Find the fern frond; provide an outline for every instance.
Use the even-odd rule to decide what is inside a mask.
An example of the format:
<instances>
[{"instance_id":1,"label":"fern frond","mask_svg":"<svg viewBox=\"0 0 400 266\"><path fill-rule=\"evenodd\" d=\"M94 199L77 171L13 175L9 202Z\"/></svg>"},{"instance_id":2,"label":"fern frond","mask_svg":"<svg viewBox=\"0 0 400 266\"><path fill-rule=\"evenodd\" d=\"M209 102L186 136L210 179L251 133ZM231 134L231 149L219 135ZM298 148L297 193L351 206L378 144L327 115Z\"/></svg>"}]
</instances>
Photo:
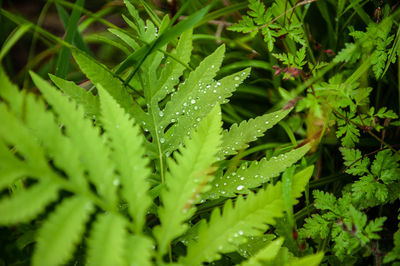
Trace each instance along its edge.
<instances>
[{"instance_id":1,"label":"fern frond","mask_svg":"<svg viewBox=\"0 0 400 266\"><path fill-rule=\"evenodd\" d=\"M286 110L281 110L261 116L256 117L256 118L241 122L239 125L235 124L232 125L229 130L224 130L223 135L223 141L222 148L218 155L221 159L227 156L236 154L238 150L243 150L247 148L249 143L264 135L267 130L271 128L286 116L292 110L290 109Z\"/></svg>"},{"instance_id":2,"label":"fern frond","mask_svg":"<svg viewBox=\"0 0 400 266\"><path fill-rule=\"evenodd\" d=\"M85 229L85 225L89 218L91 213L94 209L91 203L86 199L76 196L64 200L43 224L38 233L36 249L34 253L32 265L63 265L70 259L74 251L76 245L80 240Z\"/></svg>"},{"instance_id":3,"label":"fern frond","mask_svg":"<svg viewBox=\"0 0 400 266\"><path fill-rule=\"evenodd\" d=\"M27 222L34 218L43 211L48 204L57 199L60 187L53 182L46 179L24 190L18 192L9 197L5 197L0 200L0 224L7 225L11 225L20 222Z\"/></svg>"},{"instance_id":4,"label":"fern frond","mask_svg":"<svg viewBox=\"0 0 400 266\"><path fill-rule=\"evenodd\" d=\"M282 194L282 183L280 181L275 185L269 184L265 190L261 190L256 194L250 192L245 200L241 195L237 198L234 208L230 199L225 204L221 215L219 209L214 209L208 224L204 222L200 221L198 232L197 241L189 243L188 248L187 256L179 260L185 265L198 265L204 262L209 262L217 259L220 257L219 253L224 253L231 252L237 249L240 244L247 241L247 237L260 235L268 229L270 225L274 225L276 218L283 216L284 208L284 202ZM292 192L293 203L297 202L296 200L301 194L307 184L312 172L312 166L299 172L295 178L291 188Z\"/></svg>"},{"instance_id":5,"label":"fern frond","mask_svg":"<svg viewBox=\"0 0 400 266\"><path fill-rule=\"evenodd\" d=\"M77 103L85 108L85 112L89 117L98 116L99 114L99 102L98 98L91 93L87 91L83 88L77 85L73 82L65 80L56 76L49 74L50 79L52 80L55 85L63 91Z\"/></svg>"},{"instance_id":6,"label":"fern frond","mask_svg":"<svg viewBox=\"0 0 400 266\"><path fill-rule=\"evenodd\" d=\"M183 109L188 105L195 105L196 101L194 97L198 94L201 89L205 89L204 87L208 84L212 83L214 77L219 69L222 62L225 50L225 46L222 45L213 52L212 54L205 58L195 70L196 71L191 72L185 83L181 83L176 93L172 95L171 99L166 105L164 111L163 109L165 123L167 123L173 119L177 120L182 113Z\"/></svg>"},{"instance_id":7,"label":"fern frond","mask_svg":"<svg viewBox=\"0 0 400 266\"><path fill-rule=\"evenodd\" d=\"M0 97L7 102L13 112L13 113L17 115L17 117L21 117L24 109L23 108L25 91L20 91L17 86L12 83L11 82L5 72L2 66L0 64Z\"/></svg>"},{"instance_id":8,"label":"fern frond","mask_svg":"<svg viewBox=\"0 0 400 266\"><path fill-rule=\"evenodd\" d=\"M79 153L81 159L88 170L90 179L95 185L101 195L111 204L115 206L116 196L116 187L112 184L114 183L113 176L114 166L109 159L109 150L105 147L103 139L99 135L98 129L94 128L90 120L84 118L84 113L82 108L76 108L75 103L66 101L64 96L60 92L34 73L32 72L32 79L47 100L53 107L59 116L60 121L64 123L66 127L66 133L70 138L75 147Z\"/></svg>"},{"instance_id":9,"label":"fern frond","mask_svg":"<svg viewBox=\"0 0 400 266\"><path fill-rule=\"evenodd\" d=\"M126 251L128 265L153 266L152 257L154 252L153 249L154 243L152 239L141 235L130 235L127 240L127 253Z\"/></svg>"},{"instance_id":10,"label":"fern frond","mask_svg":"<svg viewBox=\"0 0 400 266\"><path fill-rule=\"evenodd\" d=\"M0 190L2 190L13 183L18 179L29 174L30 170L28 165L23 161L16 158L5 144L1 138L0 140Z\"/></svg>"},{"instance_id":11,"label":"fern frond","mask_svg":"<svg viewBox=\"0 0 400 266\"><path fill-rule=\"evenodd\" d=\"M303 191L312 176L314 170L314 166L312 165L311 165L300 171L296 173L293 177L292 181L291 194L292 200L291 204L294 205L298 203L298 198L301 197Z\"/></svg>"},{"instance_id":12,"label":"fern frond","mask_svg":"<svg viewBox=\"0 0 400 266\"><path fill-rule=\"evenodd\" d=\"M174 86L179 83L179 79L182 75L185 68L182 64L179 63L169 57L165 63L165 68L162 69L160 76L155 87L155 91L152 92L152 101L157 103L161 100L165 98L168 94L173 92ZM184 63L189 63L192 50L192 31L190 30L181 35L176 48L172 54L176 57L180 59Z\"/></svg>"},{"instance_id":13,"label":"fern frond","mask_svg":"<svg viewBox=\"0 0 400 266\"><path fill-rule=\"evenodd\" d=\"M101 110L101 121L110 140L110 145L112 148L111 157L115 164L121 179L122 189L122 193L128 204L129 214L134 218L136 233L140 233L145 222L145 217L146 211L152 202L150 197L147 193L149 186L146 179L150 174L150 170L146 167L150 160L144 158L145 152L142 145L144 140L140 133L140 130L118 104L100 85L97 85L100 94Z\"/></svg>"},{"instance_id":14,"label":"fern frond","mask_svg":"<svg viewBox=\"0 0 400 266\"><path fill-rule=\"evenodd\" d=\"M253 162L249 166L243 165L234 172L228 172L223 175L216 177L210 184L212 188L202 195L204 199L211 198L213 199L221 197L234 197L238 194L245 194L249 193L249 189L258 187L258 186L271 180L271 178L278 176L282 172L300 159L307 153L310 148L309 144L281 155L272 158L268 160L264 158L260 161Z\"/></svg>"},{"instance_id":15,"label":"fern frond","mask_svg":"<svg viewBox=\"0 0 400 266\"><path fill-rule=\"evenodd\" d=\"M212 169L211 165L216 161L216 154L220 146L221 119L220 109L218 104L200 123L197 129L192 135L190 140L186 139L184 145L185 147L174 153L175 161L170 157L168 162L170 169L166 177L166 187L161 193L161 198L163 206L159 210L159 214L161 225L154 229L154 234L159 244L159 250L160 254L164 254L170 241L184 232L188 228L184 221L192 216L195 210L194 205L198 198L199 193L204 189L212 173Z\"/></svg>"},{"instance_id":16,"label":"fern frond","mask_svg":"<svg viewBox=\"0 0 400 266\"><path fill-rule=\"evenodd\" d=\"M126 43L128 46L135 50L139 49L139 46L136 41L127 34L122 31L118 29L108 29L108 31L109 31L116 36Z\"/></svg>"},{"instance_id":17,"label":"fern frond","mask_svg":"<svg viewBox=\"0 0 400 266\"><path fill-rule=\"evenodd\" d=\"M46 110L44 102L33 97L33 95L27 95L25 102L26 102L25 107L26 111L25 118L25 122L31 131L31 132L38 140L48 156L52 159L55 165L66 173L72 182L83 190L89 188L84 174L85 170L81 162L79 153L70 139L64 135L53 113Z\"/></svg>"},{"instance_id":18,"label":"fern frond","mask_svg":"<svg viewBox=\"0 0 400 266\"><path fill-rule=\"evenodd\" d=\"M260 250L253 256L249 259L241 264L243 266L257 266L261 264L263 263L261 262L269 261L267 262L273 261L276 256L277 256L280 249L284 241L284 239L282 238L278 238L270 243L266 246Z\"/></svg>"},{"instance_id":19,"label":"fern frond","mask_svg":"<svg viewBox=\"0 0 400 266\"><path fill-rule=\"evenodd\" d=\"M113 98L117 100L120 105L124 108L126 112L136 119L143 121L147 121L147 116L137 103L133 100L131 96L118 78L114 76L114 74L108 70L106 66L102 65L96 61L91 59L86 55L80 52L73 50L72 53L80 68L85 75L91 80L93 84L101 84L108 92Z\"/></svg>"},{"instance_id":20,"label":"fern frond","mask_svg":"<svg viewBox=\"0 0 400 266\"><path fill-rule=\"evenodd\" d=\"M90 234L88 244L87 265L100 266L105 266L114 265L112 266L126 265L125 247L127 234L125 227L126 223L122 217L118 215L110 213L103 213L98 215Z\"/></svg>"},{"instance_id":21,"label":"fern frond","mask_svg":"<svg viewBox=\"0 0 400 266\"><path fill-rule=\"evenodd\" d=\"M216 260L220 257L219 253L225 253L234 251L238 245L246 241L246 236L254 236L261 235L269 226L275 224L275 219L283 215L284 207L282 196L282 185L279 181L276 185L270 185L264 190L260 190L257 194L249 193L245 200L241 195L237 198L234 208L231 200L228 200L225 204L221 215L219 209L214 209L208 224L205 223L200 226L198 236L198 241L193 243L188 246L187 256L179 261L185 265L198 265L204 262L209 262Z\"/></svg>"},{"instance_id":22,"label":"fern frond","mask_svg":"<svg viewBox=\"0 0 400 266\"><path fill-rule=\"evenodd\" d=\"M239 85L250 73L250 67L244 70L226 77L218 81L212 83L208 85L204 85L199 91L193 91L193 93L183 104L180 113L187 114L177 118L177 124L166 134L170 134L176 138L172 138L164 144L166 152L171 152L178 147L182 143L180 143L186 134L190 133L190 128L197 125L200 120L214 107L215 103L222 104L228 102L227 98L231 96L233 92ZM168 120L163 120L167 122L168 124Z\"/></svg>"}]
</instances>

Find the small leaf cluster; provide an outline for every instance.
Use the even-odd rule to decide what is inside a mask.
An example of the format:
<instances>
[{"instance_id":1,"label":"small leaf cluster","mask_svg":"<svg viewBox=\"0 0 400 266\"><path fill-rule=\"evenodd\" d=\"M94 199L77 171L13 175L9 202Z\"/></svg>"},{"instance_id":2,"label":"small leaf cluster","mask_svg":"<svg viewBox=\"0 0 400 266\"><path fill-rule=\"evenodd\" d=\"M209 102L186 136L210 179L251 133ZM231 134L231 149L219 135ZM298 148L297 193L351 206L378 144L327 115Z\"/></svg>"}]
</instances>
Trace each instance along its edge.
<instances>
[{"instance_id":1,"label":"small leaf cluster","mask_svg":"<svg viewBox=\"0 0 400 266\"><path fill-rule=\"evenodd\" d=\"M277 38L284 36L288 36L291 40L304 46L305 42L303 29L301 23L295 21L291 23L286 24L281 20L274 18L277 13L283 9L280 3L273 3L271 7L266 8L264 4L261 0L249 0L248 11L248 15L243 16L241 20L228 28L228 30L246 33L254 33L261 32L270 52L274 49Z\"/></svg>"},{"instance_id":2,"label":"small leaf cluster","mask_svg":"<svg viewBox=\"0 0 400 266\"><path fill-rule=\"evenodd\" d=\"M358 252L360 247L365 249L371 241L381 238L378 234L382 229L386 217L379 217L374 220L368 221L366 214L356 208L352 203L352 198L349 193L345 193L342 197L337 199L333 194L317 190L313 190L313 195L315 199L314 205L320 212L320 214L313 214L310 218L306 218L304 226L299 232L300 237L312 238L314 241L322 243L324 241L331 240L333 244L332 250L337 258L342 261L347 257Z\"/></svg>"}]
</instances>

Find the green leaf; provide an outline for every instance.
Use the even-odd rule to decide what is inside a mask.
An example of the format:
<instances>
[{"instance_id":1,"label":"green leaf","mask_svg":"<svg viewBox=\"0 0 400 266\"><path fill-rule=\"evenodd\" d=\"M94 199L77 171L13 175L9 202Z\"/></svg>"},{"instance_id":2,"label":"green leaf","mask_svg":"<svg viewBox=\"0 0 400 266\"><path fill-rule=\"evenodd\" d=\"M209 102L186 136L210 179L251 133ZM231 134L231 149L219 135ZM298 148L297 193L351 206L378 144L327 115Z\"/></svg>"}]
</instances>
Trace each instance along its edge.
<instances>
[{"instance_id":1,"label":"green leaf","mask_svg":"<svg viewBox=\"0 0 400 266\"><path fill-rule=\"evenodd\" d=\"M109 158L109 150L104 146L104 141L99 135L98 129L94 128L90 120L84 118L84 114L82 108L76 108L75 103L68 101L57 89L53 87L34 73L31 72L32 79L38 88L40 89L44 96L58 114L60 119L66 127L66 133L79 152L82 162L88 170L90 179L95 185L101 195L112 204L116 202L116 189L113 184L114 180L113 175L114 167Z\"/></svg>"},{"instance_id":2,"label":"green leaf","mask_svg":"<svg viewBox=\"0 0 400 266\"><path fill-rule=\"evenodd\" d=\"M207 12L210 6L204 8L191 15L186 19L180 22L176 25L170 29L166 30L156 39L151 43L142 47L136 51L122 62L116 71L117 75L129 67L134 66L134 72L129 77L133 77L134 73L139 69L147 56L148 56L155 50L162 47L171 41L178 37L184 32L190 29L197 23L198 23ZM131 80L128 78L128 82Z\"/></svg>"},{"instance_id":3,"label":"green leaf","mask_svg":"<svg viewBox=\"0 0 400 266\"><path fill-rule=\"evenodd\" d=\"M264 133L275 125L286 116L292 110L290 109L286 110L281 110L261 116L256 117L256 118L241 122L239 125L235 124L232 125L229 130L224 130L223 135L223 141L222 148L218 155L222 159L223 157L236 154L238 150L243 150L247 148L249 143L264 135Z\"/></svg>"},{"instance_id":4,"label":"green leaf","mask_svg":"<svg viewBox=\"0 0 400 266\"><path fill-rule=\"evenodd\" d=\"M40 143L49 158L53 160L54 165L65 172L71 181L82 189L88 189L88 185L84 173L85 173L85 169L81 161L79 153L71 140L63 134L63 130L60 126L53 113L47 110L44 102L39 99L35 99L34 95L26 95L25 106L26 111L25 118L26 125L31 129L31 133ZM32 174L32 169L30 174Z\"/></svg>"},{"instance_id":5,"label":"green leaf","mask_svg":"<svg viewBox=\"0 0 400 266\"><path fill-rule=\"evenodd\" d=\"M320 265L321 262L324 256L325 255L321 252L318 253L314 254L313 254L292 260L286 265L289 266L316 266Z\"/></svg>"},{"instance_id":6,"label":"green leaf","mask_svg":"<svg viewBox=\"0 0 400 266\"><path fill-rule=\"evenodd\" d=\"M125 252L126 235L127 233L125 228L126 222L121 216L109 213L103 213L98 215L88 240L88 244L87 265L103 266L116 265L114 266L126 265L125 258Z\"/></svg>"},{"instance_id":7,"label":"green leaf","mask_svg":"<svg viewBox=\"0 0 400 266\"><path fill-rule=\"evenodd\" d=\"M311 237L311 238L316 240L323 239L327 238L330 232L330 225L332 222L323 218L321 215L317 214L313 214L310 218L306 218L305 221L306 222L303 227L298 234L303 235L306 237Z\"/></svg>"},{"instance_id":8,"label":"green leaf","mask_svg":"<svg viewBox=\"0 0 400 266\"><path fill-rule=\"evenodd\" d=\"M141 235L129 235L127 241L127 248L128 252L126 252L127 258L127 265L150 266L154 265L152 261L152 257L154 252L153 250L154 244L152 239Z\"/></svg>"},{"instance_id":9,"label":"green leaf","mask_svg":"<svg viewBox=\"0 0 400 266\"><path fill-rule=\"evenodd\" d=\"M359 150L342 147L340 150L342 154L343 158L345 162L344 163L348 168L346 171L346 173L354 175L359 175L368 174L369 172L368 166L369 166L370 161L368 157L364 158L363 159L361 153Z\"/></svg>"},{"instance_id":10,"label":"green leaf","mask_svg":"<svg viewBox=\"0 0 400 266\"><path fill-rule=\"evenodd\" d=\"M242 263L241 265L244 266L257 266L261 264L266 261L272 261L277 255L284 241L284 239L282 238L278 238L259 251L253 256L248 260Z\"/></svg>"},{"instance_id":11,"label":"green leaf","mask_svg":"<svg viewBox=\"0 0 400 266\"><path fill-rule=\"evenodd\" d=\"M62 79L53 75L49 74L50 78L54 83L58 87L76 102L80 105L84 107L86 115L90 117L95 117L99 115L99 102L98 97L94 96L92 93L87 91L83 88L77 85L73 82Z\"/></svg>"},{"instance_id":12,"label":"green leaf","mask_svg":"<svg viewBox=\"0 0 400 266\"><path fill-rule=\"evenodd\" d=\"M317 190L313 190L313 195L315 199L315 207L322 210L330 210L334 212L336 211L336 199L334 195L330 193L326 193L322 191Z\"/></svg>"},{"instance_id":13,"label":"green leaf","mask_svg":"<svg viewBox=\"0 0 400 266\"><path fill-rule=\"evenodd\" d=\"M260 161L253 162L248 167L244 164L236 171L232 172L228 172L223 175L216 177L211 183L211 189L203 195L203 199L212 198L218 198L222 196L227 197L234 197L238 194L247 194L251 188L257 187L271 180L271 178L278 176L282 172L300 159L307 153L310 148L309 144L299 148L272 158L268 161L265 157Z\"/></svg>"},{"instance_id":14,"label":"green leaf","mask_svg":"<svg viewBox=\"0 0 400 266\"><path fill-rule=\"evenodd\" d=\"M219 253L225 253L234 251L237 245L246 241L246 236L255 236L260 235L268 229L270 225L274 225L276 217L282 217L284 209L282 195L282 186L280 182L275 185L270 185L264 190L260 190L257 194L249 193L245 200L241 195L237 198L234 208L230 199L224 205L222 216L219 209L214 209L208 224L204 223L200 226L198 236L198 241L188 245L187 256L179 261L185 265L198 265L203 262L209 262L219 259Z\"/></svg>"},{"instance_id":15,"label":"green leaf","mask_svg":"<svg viewBox=\"0 0 400 266\"><path fill-rule=\"evenodd\" d=\"M159 78L155 87L156 89L151 93L152 97L152 101L158 102L163 99L170 93L174 91L174 87L178 84L180 75L182 75L185 68L183 65L169 57L168 57L165 63L165 68L162 69ZM180 59L183 63L187 64L189 63L192 50L192 30L188 30L181 35L175 50L172 54L176 57Z\"/></svg>"},{"instance_id":16,"label":"green leaf","mask_svg":"<svg viewBox=\"0 0 400 266\"><path fill-rule=\"evenodd\" d=\"M137 103L133 100L131 96L120 80L105 66L92 59L88 56L81 52L74 50L73 49L72 53L80 68L85 75L91 80L93 84L101 84L114 99L123 107L126 112L136 119L140 121L147 121L147 116Z\"/></svg>"},{"instance_id":17,"label":"green leaf","mask_svg":"<svg viewBox=\"0 0 400 266\"><path fill-rule=\"evenodd\" d=\"M200 123L196 131L192 133L192 137L190 140L186 139L184 143L185 147L174 153L175 160L169 158L168 163L170 169L166 177L166 186L161 193L161 198L163 205L158 211L161 223L161 226L154 229L155 236L159 244L160 254L166 253L168 243L173 239L186 231L187 225L183 223L194 214L195 209L194 205L198 200L198 196L204 189L212 174L213 170L212 165L216 160L216 153L218 152L221 141L221 120L220 107L217 105Z\"/></svg>"},{"instance_id":18,"label":"green leaf","mask_svg":"<svg viewBox=\"0 0 400 266\"><path fill-rule=\"evenodd\" d=\"M133 125L133 121L130 118L112 97L103 89L101 85L97 85L100 94L101 110L101 121L110 140L110 145L112 148L111 156L116 166L116 170L119 172L121 180L115 179L114 184L122 183L122 194L127 202L129 212L134 220L136 233L140 233L145 222L146 211L151 203L151 199L148 194L149 186L147 179L150 175L150 171L147 167L149 160L144 157L145 151L143 145L144 139L140 133L140 129L137 125Z\"/></svg>"},{"instance_id":19,"label":"green leaf","mask_svg":"<svg viewBox=\"0 0 400 266\"><path fill-rule=\"evenodd\" d=\"M59 188L60 187L49 180L43 180L27 189L18 192L13 194L9 197L5 197L0 200L0 224L7 225L12 225L19 222L28 222L34 218L43 211L48 204L57 199Z\"/></svg>"},{"instance_id":20,"label":"green leaf","mask_svg":"<svg viewBox=\"0 0 400 266\"><path fill-rule=\"evenodd\" d=\"M92 204L86 199L78 197L72 197L63 201L43 224L38 233L36 249L34 253L32 265L63 265L71 258L75 249L75 245L79 243L85 229L85 225L88 220L93 209Z\"/></svg>"}]
</instances>

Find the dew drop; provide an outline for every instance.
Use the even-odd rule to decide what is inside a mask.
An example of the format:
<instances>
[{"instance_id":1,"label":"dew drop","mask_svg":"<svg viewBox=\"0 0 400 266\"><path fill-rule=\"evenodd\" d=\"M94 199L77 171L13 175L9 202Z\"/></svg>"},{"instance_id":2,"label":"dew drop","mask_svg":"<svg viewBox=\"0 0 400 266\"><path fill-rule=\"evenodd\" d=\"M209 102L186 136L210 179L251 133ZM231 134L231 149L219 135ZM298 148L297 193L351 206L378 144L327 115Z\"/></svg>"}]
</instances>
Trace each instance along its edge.
<instances>
[{"instance_id":1,"label":"dew drop","mask_svg":"<svg viewBox=\"0 0 400 266\"><path fill-rule=\"evenodd\" d=\"M164 143L165 141L165 139L164 138L160 138L160 143Z\"/></svg>"},{"instance_id":2,"label":"dew drop","mask_svg":"<svg viewBox=\"0 0 400 266\"><path fill-rule=\"evenodd\" d=\"M116 127L118 129L121 127L117 124Z\"/></svg>"},{"instance_id":3,"label":"dew drop","mask_svg":"<svg viewBox=\"0 0 400 266\"><path fill-rule=\"evenodd\" d=\"M120 183L119 178L118 180L117 178L113 180L113 184L114 186L118 186Z\"/></svg>"},{"instance_id":4,"label":"dew drop","mask_svg":"<svg viewBox=\"0 0 400 266\"><path fill-rule=\"evenodd\" d=\"M245 187L243 185L239 185L236 189L240 191L241 190Z\"/></svg>"},{"instance_id":5,"label":"dew drop","mask_svg":"<svg viewBox=\"0 0 400 266\"><path fill-rule=\"evenodd\" d=\"M235 76L234 80L238 81L239 79L239 77L237 76Z\"/></svg>"},{"instance_id":6,"label":"dew drop","mask_svg":"<svg viewBox=\"0 0 400 266\"><path fill-rule=\"evenodd\" d=\"M193 99L192 101L191 99L191 104L195 104L196 101Z\"/></svg>"},{"instance_id":7,"label":"dew drop","mask_svg":"<svg viewBox=\"0 0 400 266\"><path fill-rule=\"evenodd\" d=\"M160 111L159 114L160 117L163 117L164 115L163 111Z\"/></svg>"}]
</instances>

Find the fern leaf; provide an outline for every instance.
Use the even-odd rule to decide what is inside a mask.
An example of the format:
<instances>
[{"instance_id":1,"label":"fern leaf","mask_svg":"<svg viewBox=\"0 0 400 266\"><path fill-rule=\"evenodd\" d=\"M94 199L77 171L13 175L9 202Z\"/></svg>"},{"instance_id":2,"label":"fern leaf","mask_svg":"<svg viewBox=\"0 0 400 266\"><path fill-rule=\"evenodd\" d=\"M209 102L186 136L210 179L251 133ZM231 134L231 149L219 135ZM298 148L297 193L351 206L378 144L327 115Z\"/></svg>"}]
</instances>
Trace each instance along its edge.
<instances>
[{"instance_id":1,"label":"fern leaf","mask_svg":"<svg viewBox=\"0 0 400 266\"><path fill-rule=\"evenodd\" d=\"M301 197L303 191L312 176L314 170L314 166L312 165L298 172L293 176L292 183L291 193L292 201L292 205L294 205L298 203L298 198Z\"/></svg>"},{"instance_id":2,"label":"fern leaf","mask_svg":"<svg viewBox=\"0 0 400 266\"><path fill-rule=\"evenodd\" d=\"M127 259L128 265L150 266L154 265L151 259L154 253L153 248L154 243L153 243L152 239L141 235L132 235L128 237L127 244Z\"/></svg>"},{"instance_id":3,"label":"fern leaf","mask_svg":"<svg viewBox=\"0 0 400 266\"><path fill-rule=\"evenodd\" d=\"M152 101L157 103L161 100L165 98L169 93L173 92L174 86L178 84L180 75L181 76L185 68L183 65L170 58L168 58L165 63L165 67L162 71L155 87L156 91L152 92ZM189 63L192 50L192 31L190 30L181 35L175 51L173 55L178 58L184 63Z\"/></svg>"},{"instance_id":4,"label":"fern leaf","mask_svg":"<svg viewBox=\"0 0 400 266\"><path fill-rule=\"evenodd\" d=\"M309 144L273 158L268 160L264 157L262 160L251 163L249 167L242 165L236 172L230 173L226 173L214 179L211 183L212 188L202 195L204 199L210 198L214 199L222 196L227 197L234 197L238 194L245 194L249 193L249 189L257 187L264 183L269 181L274 177L278 176L282 172L300 159L307 153L310 148Z\"/></svg>"},{"instance_id":5,"label":"fern leaf","mask_svg":"<svg viewBox=\"0 0 400 266\"><path fill-rule=\"evenodd\" d=\"M269 184L265 190L261 190L256 194L250 192L246 199L239 195L233 208L231 199L227 201L224 206L222 216L219 209L214 209L208 224L201 221L198 231L198 241L190 243L188 246L187 256L179 260L185 265L197 265L203 262L209 262L219 258L219 253L231 252L237 249L238 245L246 241L248 236L256 236L261 235L268 229L269 225L274 225L276 218L283 216L284 208L284 201L282 195L282 185L280 181L275 185ZM304 189L312 173L312 167L308 167L295 175L291 190L294 203Z\"/></svg>"},{"instance_id":6,"label":"fern leaf","mask_svg":"<svg viewBox=\"0 0 400 266\"><path fill-rule=\"evenodd\" d=\"M2 190L13 183L19 178L29 174L30 172L29 166L24 162L16 158L2 140L0 138L0 190Z\"/></svg>"},{"instance_id":7,"label":"fern leaf","mask_svg":"<svg viewBox=\"0 0 400 266\"><path fill-rule=\"evenodd\" d=\"M77 197L72 197L72 198L64 200L43 224L38 233L36 249L33 256L33 261L32 265L63 265L70 259L74 251L76 245L80 240L85 229L85 225L88 220L93 209L93 207L89 201L83 198Z\"/></svg>"},{"instance_id":8,"label":"fern leaf","mask_svg":"<svg viewBox=\"0 0 400 266\"><path fill-rule=\"evenodd\" d=\"M125 110L128 113L133 117L141 121L146 121L148 118L144 112L137 103L133 100L131 96L127 91L120 80L114 76L114 74L108 70L106 66L102 65L94 60L89 58L88 56L80 52L73 50L72 53L83 73L91 80L93 84L101 84L103 88L107 90L110 95L119 102L119 103Z\"/></svg>"},{"instance_id":9,"label":"fern leaf","mask_svg":"<svg viewBox=\"0 0 400 266\"><path fill-rule=\"evenodd\" d=\"M13 113L17 115L17 117L21 117L22 116L24 100L24 96L25 92L23 91L19 91L18 87L12 83L11 82L5 72L2 66L0 64L0 97L7 102L13 112Z\"/></svg>"},{"instance_id":10,"label":"fern leaf","mask_svg":"<svg viewBox=\"0 0 400 266\"><path fill-rule=\"evenodd\" d=\"M50 78L56 86L62 90L70 97L76 102L80 105L84 107L86 114L90 117L95 116L95 117L99 115L99 102L98 98L91 93L87 91L83 88L77 85L73 82L62 79L53 75L49 74Z\"/></svg>"},{"instance_id":11,"label":"fern leaf","mask_svg":"<svg viewBox=\"0 0 400 266\"><path fill-rule=\"evenodd\" d=\"M286 116L292 109L286 110L280 110L273 113L263 115L250 120L241 122L240 125L234 124L230 127L229 131L224 129L223 136L223 141L222 148L218 155L221 159L227 156L236 154L238 150L244 150L249 146L248 143L254 141L258 138L264 135L265 131L271 128Z\"/></svg>"},{"instance_id":12,"label":"fern leaf","mask_svg":"<svg viewBox=\"0 0 400 266\"><path fill-rule=\"evenodd\" d=\"M221 116L218 104L200 123L197 131L192 134L192 139L185 141L184 145L185 147L174 153L175 161L169 157L168 163L170 170L167 175L166 180L166 187L161 193L161 197L163 205L159 210L159 215L161 222L161 226L154 229L154 233L159 245L160 254L164 254L170 241L185 232L187 225L183 223L194 214L195 209L193 205L198 199L198 195L205 187L210 177L212 170L211 166L216 160L216 154L220 146Z\"/></svg>"},{"instance_id":13,"label":"fern leaf","mask_svg":"<svg viewBox=\"0 0 400 266\"><path fill-rule=\"evenodd\" d=\"M176 136L165 143L164 150L168 152L171 152L178 147L186 134L190 133L191 127L196 127L199 121L214 107L215 103L222 104L228 102L227 98L231 96L236 87L249 75L250 69L248 68L244 70L226 77L216 82L214 82L208 85L204 85L199 91L193 91L193 94L183 103L180 113L185 114L177 117L177 124L171 130L171 135ZM167 123L168 123L168 120L163 120Z\"/></svg>"},{"instance_id":14,"label":"fern leaf","mask_svg":"<svg viewBox=\"0 0 400 266\"><path fill-rule=\"evenodd\" d=\"M145 166L148 164L148 159L144 158L145 151L142 145L144 138L139 134L140 130L137 126L133 126L133 122L120 106L116 102L99 84L98 89L100 94L101 110L101 121L106 131L106 135L110 138L110 144L112 148L111 156L116 165L121 178L122 189L122 193L128 205L130 215L134 218L136 231L139 234L145 221L146 209L151 205L151 199L147 192L150 189L146 179L150 174L150 170Z\"/></svg>"},{"instance_id":15,"label":"fern leaf","mask_svg":"<svg viewBox=\"0 0 400 266\"><path fill-rule=\"evenodd\" d=\"M21 191L17 193L13 194L9 197L2 198L0 201L0 224L7 225L11 225L20 222L27 222L34 218L44 210L46 206L57 198L58 194L59 186L55 184L49 180L43 180L27 189Z\"/></svg>"},{"instance_id":16,"label":"fern leaf","mask_svg":"<svg viewBox=\"0 0 400 266\"><path fill-rule=\"evenodd\" d=\"M82 189L87 189L88 185L84 176L85 169L81 162L78 151L74 146L70 139L63 135L62 130L52 112L47 111L43 101L34 99L33 95L27 95L25 102L25 110L26 108L25 120L27 127L29 127L32 133L38 140L48 156L53 159L54 164L60 169L64 171L73 183Z\"/></svg>"},{"instance_id":17,"label":"fern leaf","mask_svg":"<svg viewBox=\"0 0 400 266\"><path fill-rule=\"evenodd\" d=\"M287 265L288 266L316 266L320 265L321 262L324 256L325 255L321 252L318 253L291 260Z\"/></svg>"},{"instance_id":18,"label":"fern leaf","mask_svg":"<svg viewBox=\"0 0 400 266\"><path fill-rule=\"evenodd\" d=\"M88 243L87 265L104 266L114 265L112 266L126 265L125 260L125 252L124 247L126 240L125 220L119 215L108 213L103 213L98 215L89 238Z\"/></svg>"},{"instance_id":19,"label":"fern leaf","mask_svg":"<svg viewBox=\"0 0 400 266\"><path fill-rule=\"evenodd\" d=\"M198 265L204 262L210 262L219 258L219 253L225 253L234 251L238 245L246 241L246 236L254 236L261 235L269 226L275 224L275 219L283 215L284 207L282 196L282 185L279 181L276 185L270 185L264 190L260 190L256 195L250 192L245 200L241 195L237 198L234 208L230 199L224 205L222 216L218 208L213 210L209 224L204 223L199 229L198 237L198 241L188 246L187 256L183 258L179 261L185 265Z\"/></svg>"},{"instance_id":20,"label":"fern leaf","mask_svg":"<svg viewBox=\"0 0 400 266\"><path fill-rule=\"evenodd\" d=\"M40 146L35 140L31 138L31 134L27 128L8 110L4 104L0 104L0 114L2 125L0 128L0 137L4 140L5 144L8 144L15 147L16 151L22 156L33 169L36 169L38 173L44 174L49 172L49 167L45 158L43 149ZM38 176L35 175L35 177L40 177L40 175Z\"/></svg>"},{"instance_id":21,"label":"fern leaf","mask_svg":"<svg viewBox=\"0 0 400 266\"><path fill-rule=\"evenodd\" d=\"M282 238L278 238L270 243L265 247L260 250L253 256L248 260L242 263L241 265L244 266L257 266L261 264L262 266L262 262L268 261L272 261L277 256L280 249L283 243L284 239Z\"/></svg>"},{"instance_id":22,"label":"fern leaf","mask_svg":"<svg viewBox=\"0 0 400 266\"><path fill-rule=\"evenodd\" d=\"M105 146L103 140L99 135L98 129L94 128L89 120L84 118L84 114L82 108L76 108L74 103L67 100L57 89L53 87L34 73L31 72L32 77L36 85L41 91L44 96L58 114L60 120L66 125L66 133L70 138L75 147L80 154L80 158L88 170L90 179L96 186L99 192L109 203L114 204L116 200L115 186L113 184L113 175L114 167L108 157L109 151Z\"/></svg>"},{"instance_id":23,"label":"fern leaf","mask_svg":"<svg viewBox=\"0 0 400 266\"><path fill-rule=\"evenodd\" d=\"M136 41L127 34L120 30L116 29L108 29L111 33L115 35L123 41L129 46L133 49L136 50L140 47L139 46Z\"/></svg>"},{"instance_id":24,"label":"fern leaf","mask_svg":"<svg viewBox=\"0 0 400 266\"><path fill-rule=\"evenodd\" d=\"M211 83L216 74L219 69L222 62L225 50L225 46L222 45L211 54L202 61L195 71L191 72L188 78L185 83L181 83L177 92L172 96L170 101L166 105L165 109L163 112L165 116L164 119L165 121L169 121L173 119L177 119L182 112L185 106L184 103L189 104L195 104L196 100L192 95L197 93L204 86Z\"/></svg>"}]
</instances>

